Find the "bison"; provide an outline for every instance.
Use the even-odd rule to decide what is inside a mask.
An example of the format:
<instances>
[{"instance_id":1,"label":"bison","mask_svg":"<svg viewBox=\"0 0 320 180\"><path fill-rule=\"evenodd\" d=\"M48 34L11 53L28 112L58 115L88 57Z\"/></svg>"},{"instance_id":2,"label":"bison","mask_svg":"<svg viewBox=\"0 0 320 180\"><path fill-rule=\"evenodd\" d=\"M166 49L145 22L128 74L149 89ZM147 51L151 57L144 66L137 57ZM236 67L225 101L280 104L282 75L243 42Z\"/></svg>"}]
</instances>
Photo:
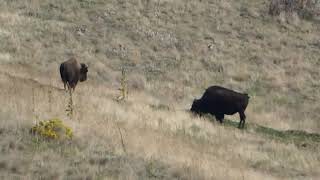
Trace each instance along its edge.
<instances>
[{"instance_id":1,"label":"bison","mask_svg":"<svg viewBox=\"0 0 320 180\"><path fill-rule=\"evenodd\" d=\"M64 89L67 90L66 87L67 85L68 90L74 89L72 90L74 91L79 79L81 83L87 79L88 66L87 65L83 63L80 63L73 57L68 60L60 64L60 72L61 78L64 84Z\"/></svg>"},{"instance_id":2,"label":"bison","mask_svg":"<svg viewBox=\"0 0 320 180\"><path fill-rule=\"evenodd\" d=\"M194 99L191 109L192 112L200 115L208 113L215 116L217 121L218 119L223 124L224 115L232 115L238 112L240 116L240 122L238 127L243 129L245 122L246 117L245 114L245 110L249 102L249 98L248 94L244 93L239 93L229 89L223 87L217 86L212 86L207 88L201 99Z\"/></svg>"}]
</instances>

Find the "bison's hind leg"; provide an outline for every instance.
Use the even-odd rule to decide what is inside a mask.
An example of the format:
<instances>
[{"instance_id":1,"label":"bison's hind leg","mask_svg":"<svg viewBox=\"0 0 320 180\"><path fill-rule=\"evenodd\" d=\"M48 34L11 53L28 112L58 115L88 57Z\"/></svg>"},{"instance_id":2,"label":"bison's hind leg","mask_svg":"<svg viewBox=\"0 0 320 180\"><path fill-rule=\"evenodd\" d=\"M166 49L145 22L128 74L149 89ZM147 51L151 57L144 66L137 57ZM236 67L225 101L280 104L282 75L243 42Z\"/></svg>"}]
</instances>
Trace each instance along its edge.
<instances>
[{"instance_id":1,"label":"bison's hind leg","mask_svg":"<svg viewBox=\"0 0 320 180\"><path fill-rule=\"evenodd\" d=\"M240 113L239 111L240 121L238 128L244 128L246 116L244 112L242 110Z\"/></svg>"},{"instance_id":2,"label":"bison's hind leg","mask_svg":"<svg viewBox=\"0 0 320 180\"><path fill-rule=\"evenodd\" d=\"M66 82L62 82L64 83L64 90L67 91L67 83Z\"/></svg>"}]
</instances>

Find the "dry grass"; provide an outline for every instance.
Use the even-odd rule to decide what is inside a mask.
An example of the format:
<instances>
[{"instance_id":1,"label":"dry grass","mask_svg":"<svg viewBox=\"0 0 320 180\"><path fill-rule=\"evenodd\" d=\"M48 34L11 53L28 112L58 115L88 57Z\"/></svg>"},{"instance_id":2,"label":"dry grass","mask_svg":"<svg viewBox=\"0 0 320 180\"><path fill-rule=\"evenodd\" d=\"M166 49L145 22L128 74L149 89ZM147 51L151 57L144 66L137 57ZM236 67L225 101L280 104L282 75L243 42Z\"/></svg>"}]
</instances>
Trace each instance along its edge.
<instances>
[{"instance_id":1,"label":"dry grass","mask_svg":"<svg viewBox=\"0 0 320 180\"><path fill-rule=\"evenodd\" d=\"M303 147L296 144L273 140L249 130L245 131L194 117L184 111L161 108L158 100L144 93L135 92L125 103L118 104L116 100L111 99L118 94L117 90L109 90L104 87L85 84L79 84L78 91L74 94L75 104L73 121L64 121L74 129L75 138L70 143L64 144L45 142L36 142L28 133L28 128L32 126L34 117L31 105L27 106L31 101L32 89L36 89L38 95L34 104L36 111L41 118L56 117L68 118L63 112L68 99L68 94L62 90L45 87L41 84L29 80L21 83L20 79L1 75L2 84L7 84L4 88L2 99L10 103L2 109L1 131L4 136L1 141L4 154L2 158L4 177L16 177L27 175L30 179L34 177L61 178L72 178L87 177L95 179L101 177L120 179L136 179L163 178L172 179L176 178L189 179L226 179L289 179L293 177L308 178L316 178L319 174L319 142L312 146ZM124 153L117 127L121 129L127 153ZM55 99L49 108L49 90L50 88ZM17 93L18 89L24 89L23 94ZM83 170L89 173L83 174Z\"/></svg>"},{"instance_id":2,"label":"dry grass","mask_svg":"<svg viewBox=\"0 0 320 180\"><path fill-rule=\"evenodd\" d=\"M61 1L33 0L26 2L15 2L0 0L0 71L0 128L1 139L0 178L32 179L36 178L57 179L199 179L317 179L320 175L320 145L317 139L302 138L296 141L271 128L259 132L257 124L281 130L303 130L309 132L319 132L319 78L319 22L300 20L292 24L268 17L268 4L264 1L250 1L242 2L234 0L222 1L146 1L142 0L124 1L81 0L69 2ZM241 91L247 91L251 97L247 112L248 129L241 131L227 124L223 125L210 120L193 117L185 111L190 107L193 98L199 97L206 87L213 84L218 84ZM57 66L71 54L76 54L81 61L89 64L89 80L83 83L79 83L73 96L74 110L70 121L65 111L69 96L62 88ZM39 119L48 119L54 117L62 118L74 131L74 139L67 143L36 141L27 131ZM130 95L127 101L119 103L115 100L119 93L122 66L127 69ZM238 116L226 117L237 122Z\"/></svg>"}]
</instances>

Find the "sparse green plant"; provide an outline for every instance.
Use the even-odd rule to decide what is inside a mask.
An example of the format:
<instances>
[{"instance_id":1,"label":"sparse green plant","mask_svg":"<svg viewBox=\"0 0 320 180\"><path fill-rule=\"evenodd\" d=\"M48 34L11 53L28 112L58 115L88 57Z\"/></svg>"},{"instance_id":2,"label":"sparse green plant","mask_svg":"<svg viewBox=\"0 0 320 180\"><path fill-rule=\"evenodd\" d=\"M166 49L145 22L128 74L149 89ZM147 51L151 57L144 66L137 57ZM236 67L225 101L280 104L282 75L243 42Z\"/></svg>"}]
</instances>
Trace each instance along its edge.
<instances>
[{"instance_id":1,"label":"sparse green plant","mask_svg":"<svg viewBox=\"0 0 320 180\"><path fill-rule=\"evenodd\" d=\"M65 110L67 114L67 116L71 119L73 119L73 115L74 111L73 104L72 91L70 88L69 90L68 103L66 108Z\"/></svg>"},{"instance_id":2,"label":"sparse green plant","mask_svg":"<svg viewBox=\"0 0 320 180\"><path fill-rule=\"evenodd\" d=\"M167 105L163 104L152 104L150 105L149 105L152 109L156 110L160 110L169 111L170 109L171 108Z\"/></svg>"},{"instance_id":3,"label":"sparse green plant","mask_svg":"<svg viewBox=\"0 0 320 180\"><path fill-rule=\"evenodd\" d=\"M78 0L78 4L79 3L81 8L89 8L89 7L94 5L95 3L95 1L91 0Z\"/></svg>"},{"instance_id":4,"label":"sparse green plant","mask_svg":"<svg viewBox=\"0 0 320 180\"><path fill-rule=\"evenodd\" d=\"M36 123L38 122L39 118L38 114L36 112L35 95L35 90L36 89L32 88L32 113L35 119Z\"/></svg>"},{"instance_id":5,"label":"sparse green plant","mask_svg":"<svg viewBox=\"0 0 320 180\"><path fill-rule=\"evenodd\" d=\"M46 139L52 139L59 140L68 139L72 138L73 134L72 129L64 124L63 123L60 119L52 119L45 121L41 121L35 125L35 126L30 129L30 133L37 136L42 137Z\"/></svg>"},{"instance_id":6,"label":"sparse green plant","mask_svg":"<svg viewBox=\"0 0 320 180\"><path fill-rule=\"evenodd\" d=\"M123 66L121 72L120 86L122 86L118 89L120 92L120 96L116 99L119 101L126 100L128 97L128 86L127 73L125 68Z\"/></svg>"},{"instance_id":7,"label":"sparse green plant","mask_svg":"<svg viewBox=\"0 0 320 180\"><path fill-rule=\"evenodd\" d=\"M146 164L146 171L149 178L161 178L165 177L163 175L163 167L159 166L161 165L156 163L160 163L158 162L152 158L148 161L150 162Z\"/></svg>"},{"instance_id":8,"label":"sparse green plant","mask_svg":"<svg viewBox=\"0 0 320 180\"><path fill-rule=\"evenodd\" d=\"M52 91L50 88L48 91L48 101L49 107L49 111L52 112L52 103L53 105L52 96Z\"/></svg>"}]
</instances>

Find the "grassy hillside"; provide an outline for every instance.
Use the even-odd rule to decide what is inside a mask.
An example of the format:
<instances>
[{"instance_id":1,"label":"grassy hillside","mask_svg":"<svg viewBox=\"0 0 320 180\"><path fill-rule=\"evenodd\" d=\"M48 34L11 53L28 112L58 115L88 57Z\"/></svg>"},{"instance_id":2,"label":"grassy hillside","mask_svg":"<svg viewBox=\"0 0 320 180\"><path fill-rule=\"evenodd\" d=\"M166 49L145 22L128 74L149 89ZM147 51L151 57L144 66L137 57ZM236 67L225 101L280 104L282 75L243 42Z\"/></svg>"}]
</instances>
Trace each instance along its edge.
<instances>
[{"instance_id":1,"label":"grassy hillside","mask_svg":"<svg viewBox=\"0 0 320 180\"><path fill-rule=\"evenodd\" d=\"M16 1L0 0L0 106L0 151L0 179L80 179L292 179L318 179L320 175L320 152L319 122L320 72L320 20L302 20L294 16L272 17L268 15L268 0L244 1L231 0L217 1L203 0L199 1L183 0L107 0L40 0ZM234 128L239 121L238 115L228 116L225 124L221 125L209 116L202 118L195 117L185 111L190 108L193 99L200 97L206 87L216 84L248 93L251 97L247 112L247 129L241 130ZM59 64L71 56L75 56L89 65L89 79L83 83L79 83L73 96L75 116L71 120L65 113L69 95L64 91L58 72ZM69 142L39 141L29 134L29 130L37 121L55 117L60 118L74 130L74 138ZM121 68L126 68L128 72L129 99L119 104L115 99L119 94Z\"/></svg>"}]
</instances>

